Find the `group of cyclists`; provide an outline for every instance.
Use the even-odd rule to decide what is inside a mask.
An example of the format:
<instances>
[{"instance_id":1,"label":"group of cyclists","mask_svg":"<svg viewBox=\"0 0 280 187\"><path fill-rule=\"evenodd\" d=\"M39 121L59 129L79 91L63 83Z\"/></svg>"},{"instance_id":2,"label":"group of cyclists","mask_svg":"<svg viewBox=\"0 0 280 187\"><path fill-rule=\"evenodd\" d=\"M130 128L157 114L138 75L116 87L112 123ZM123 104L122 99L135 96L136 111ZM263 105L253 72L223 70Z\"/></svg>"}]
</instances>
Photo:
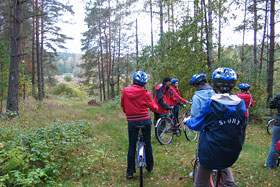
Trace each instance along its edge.
<instances>
[{"instance_id":1,"label":"group of cyclists","mask_svg":"<svg viewBox=\"0 0 280 187\"><path fill-rule=\"evenodd\" d=\"M200 132L197 155L199 163L198 169L194 183L194 187L202 187L209 186L209 179L212 169L222 170L225 186L237 186L235 182L230 168L238 158L243 146L245 138L246 127L249 114L248 110L254 103L253 99L249 92L250 85L244 82L238 86L240 90L240 94L234 94L231 90L235 87L237 80L237 75L235 71L230 68L221 67L212 72L212 79L213 87L207 84L206 74L194 74L190 80L190 83L196 90L192 98L191 112L191 116L184 119L184 123L191 129ZM179 105L185 105L188 101L182 98L178 88L179 80L176 78L172 79L168 77L164 78L161 84L156 86L154 99L149 91L145 89L148 78L146 73L142 71L136 71L133 76L133 85L129 87L124 88L122 92L121 103L122 110L126 115L128 123L128 129L129 145L127 157L127 163L126 178L131 179L136 171L135 166L135 161L136 145L138 134L138 130L133 127L137 124L141 124L146 126L147 128L143 130L144 140L146 147L146 153L147 171L152 172L154 164L151 142L151 131L152 123L148 108L154 112L154 123L155 125L161 114L168 113L172 110L174 116L178 118ZM276 137L273 146L271 155L275 157L277 150L274 145L280 137ZM275 158L268 158L266 166L271 168L275 167L269 162ZM280 93L279 96L279 105L277 101L277 104L279 117L280 119ZM280 125L278 128L272 131L280 131ZM277 136L280 136L280 132L277 132ZM280 142L277 144L280 150Z\"/></svg>"}]
</instances>

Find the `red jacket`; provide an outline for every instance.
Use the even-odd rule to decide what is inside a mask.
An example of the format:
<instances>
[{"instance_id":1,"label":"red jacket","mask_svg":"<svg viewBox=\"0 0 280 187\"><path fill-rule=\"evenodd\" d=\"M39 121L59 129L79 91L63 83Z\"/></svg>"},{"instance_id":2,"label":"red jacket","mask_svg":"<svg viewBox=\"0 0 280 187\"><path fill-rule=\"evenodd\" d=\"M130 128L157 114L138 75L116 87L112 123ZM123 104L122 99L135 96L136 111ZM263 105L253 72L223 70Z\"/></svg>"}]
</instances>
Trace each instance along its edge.
<instances>
[{"instance_id":1,"label":"red jacket","mask_svg":"<svg viewBox=\"0 0 280 187\"><path fill-rule=\"evenodd\" d=\"M174 96L173 94L167 86L163 84L161 84L157 86L155 90L156 90L155 96L154 99L155 102L158 106L158 112L156 112L160 114L165 113L169 113L168 107L169 108L171 106L171 102L176 102L177 100Z\"/></svg>"},{"instance_id":2,"label":"red jacket","mask_svg":"<svg viewBox=\"0 0 280 187\"><path fill-rule=\"evenodd\" d=\"M176 89L173 85L170 89L174 95L177 100L175 101L172 100L171 102L171 106L173 106L179 103L180 100L182 103L187 103L187 101L180 96L180 92L177 88Z\"/></svg>"},{"instance_id":3,"label":"red jacket","mask_svg":"<svg viewBox=\"0 0 280 187\"><path fill-rule=\"evenodd\" d=\"M246 93L240 93L242 94L238 94L238 97L244 100L245 101L246 109L247 109L245 115L247 117L249 116L248 112L248 108L254 105L254 103L253 99L251 95Z\"/></svg>"},{"instance_id":4,"label":"red jacket","mask_svg":"<svg viewBox=\"0 0 280 187\"><path fill-rule=\"evenodd\" d=\"M133 85L129 87L126 87L122 90L121 105L123 111L126 115L127 119L127 121L142 121L150 119L148 108L149 108L154 112L158 112L158 107L152 98L151 93L142 87L135 85Z\"/></svg>"}]
</instances>

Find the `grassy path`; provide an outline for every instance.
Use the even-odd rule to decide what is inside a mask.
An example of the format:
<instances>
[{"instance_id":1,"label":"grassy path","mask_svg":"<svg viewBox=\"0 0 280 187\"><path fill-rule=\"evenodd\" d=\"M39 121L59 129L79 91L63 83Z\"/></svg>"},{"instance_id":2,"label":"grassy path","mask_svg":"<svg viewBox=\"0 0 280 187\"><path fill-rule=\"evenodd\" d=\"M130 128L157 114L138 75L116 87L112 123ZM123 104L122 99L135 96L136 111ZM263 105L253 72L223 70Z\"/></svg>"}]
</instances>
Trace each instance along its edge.
<instances>
[{"instance_id":1,"label":"grassy path","mask_svg":"<svg viewBox=\"0 0 280 187\"><path fill-rule=\"evenodd\" d=\"M12 125L16 123L25 128L31 128L45 126L57 119L64 121L81 119L89 121L93 124L90 134L90 141L78 149L76 154L80 155L78 160L73 161L73 165L77 166L75 171L67 171L67 167L61 179L62 186L116 186L120 187L131 186L139 186L138 176L139 176L138 170L133 180L128 180L125 178L126 164L126 157L128 145L127 125L125 117L118 105L107 104L102 107L90 107L86 103L59 99L61 100L46 100L43 104L25 103L20 110L22 111L21 118L6 122L1 122L0 125ZM192 170L192 161L195 156L197 142L188 142L185 138L183 134L179 137L174 137L173 142L169 145L161 146L154 137L154 130L152 133L152 142L155 164L152 174L144 173L144 184L149 187L153 186L166 187L171 186L180 187L184 186L189 187L193 185L192 179L187 176ZM249 123L245 145L238 160L232 167L233 173L236 181L240 187L279 186L280 180L280 169L270 170L263 167L269 150L271 140L271 136L267 135L265 125L260 123Z\"/></svg>"}]
</instances>

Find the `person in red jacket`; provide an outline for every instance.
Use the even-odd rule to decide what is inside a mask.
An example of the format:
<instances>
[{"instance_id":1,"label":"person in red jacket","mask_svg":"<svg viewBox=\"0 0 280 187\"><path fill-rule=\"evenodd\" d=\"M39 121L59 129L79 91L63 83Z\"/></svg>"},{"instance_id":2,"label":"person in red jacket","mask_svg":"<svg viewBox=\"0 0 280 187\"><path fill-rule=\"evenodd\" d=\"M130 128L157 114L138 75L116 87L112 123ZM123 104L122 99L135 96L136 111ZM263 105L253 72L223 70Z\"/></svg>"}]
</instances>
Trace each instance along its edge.
<instances>
[{"instance_id":1,"label":"person in red jacket","mask_svg":"<svg viewBox=\"0 0 280 187\"><path fill-rule=\"evenodd\" d=\"M171 83L171 79L169 77L165 77L162 82L162 83L156 86L155 91L154 101L158 106L158 112L154 112L154 125L156 125L156 123L160 117L160 115L165 114L163 113L167 114L170 112L168 111L173 109L173 107L171 104L172 100L174 102L178 101L170 90Z\"/></svg>"},{"instance_id":2,"label":"person in red jacket","mask_svg":"<svg viewBox=\"0 0 280 187\"><path fill-rule=\"evenodd\" d=\"M175 101L173 100L171 100L171 106L174 106L172 110L173 116L176 121L175 124L177 123L179 112L179 105L184 105L181 103L187 103L187 101L180 96L180 92L178 88L179 84L179 80L177 78L173 78L171 81L171 85L172 85L170 88L171 91L174 95L176 99Z\"/></svg>"},{"instance_id":3,"label":"person in red jacket","mask_svg":"<svg viewBox=\"0 0 280 187\"><path fill-rule=\"evenodd\" d=\"M246 109L245 117L248 118L249 116L249 111L248 109L254 105L254 102L252 97L249 92L250 86L250 85L246 83L242 83L237 87L240 89L241 93L237 95L239 96L238 97L244 100L245 101Z\"/></svg>"},{"instance_id":4,"label":"person in red jacket","mask_svg":"<svg viewBox=\"0 0 280 187\"><path fill-rule=\"evenodd\" d=\"M142 71L136 71L133 76L133 85L129 87L125 87L122 91L121 104L122 109L126 116L128 123L128 130L129 144L127 158L127 165L126 178L131 179L136 171L135 166L135 160L136 146L139 130L135 127L138 125L144 125L146 128L142 130L144 138L145 146L146 164L147 164L146 168L148 172L152 172L154 163L151 142L151 128L152 124L151 119L148 108L149 108L154 112L158 112L158 108L157 104L153 101L151 93L144 88L145 84L146 84L148 79L146 73Z\"/></svg>"}]
</instances>

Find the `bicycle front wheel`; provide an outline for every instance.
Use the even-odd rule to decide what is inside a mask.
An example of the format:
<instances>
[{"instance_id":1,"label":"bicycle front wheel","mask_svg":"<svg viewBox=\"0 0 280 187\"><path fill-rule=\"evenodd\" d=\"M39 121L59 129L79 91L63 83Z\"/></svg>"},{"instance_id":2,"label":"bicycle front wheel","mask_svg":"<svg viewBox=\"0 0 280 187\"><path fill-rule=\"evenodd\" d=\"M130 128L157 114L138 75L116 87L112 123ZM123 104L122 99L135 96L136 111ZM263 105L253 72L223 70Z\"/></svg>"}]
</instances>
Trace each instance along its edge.
<instances>
[{"instance_id":1,"label":"bicycle front wheel","mask_svg":"<svg viewBox=\"0 0 280 187\"><path fill-rule=\"evenodd\" d=\"M140 175L140 187L143 187L143 166L141 166L142 167L139 167L140 173L139 177Z\"/></svg>"},{"instance_id":2,"label":"bicycle front wheel","mask_svg":"<svg viewBox=\"0 0 280 187\"><path fill-rule=\"evenodd\" d=\"M156 137L160 144L165 145L170 144L173 138L174 134L173 135L171 120L168 118L160 118L157 122L157 123L155 127L155 133Z\"/></svg>"},{"instance_id":3,"label":"bicycle front wheel","mask_svg":"<svg viewBox=\"0 0 280 187\"><path fill-rule=\"evenodd\" d=\"M195 141L196 140L198 136L198 132L190 129L186 126L188 125L184 125L184 133L186 137L187 140L190 141Z\"/></svg>"},{"instance_id":4,"label":"bicycle front wheel","mask_svg":"<svg viewBox=\"0 0 280 187\"><path fill-rule=\"evenodd\" d=\"M276 122L275 119L270 120L267 124L267 133L270 135L272 135L272 130L275 123Z\"/></svg>"}]
</instances>

